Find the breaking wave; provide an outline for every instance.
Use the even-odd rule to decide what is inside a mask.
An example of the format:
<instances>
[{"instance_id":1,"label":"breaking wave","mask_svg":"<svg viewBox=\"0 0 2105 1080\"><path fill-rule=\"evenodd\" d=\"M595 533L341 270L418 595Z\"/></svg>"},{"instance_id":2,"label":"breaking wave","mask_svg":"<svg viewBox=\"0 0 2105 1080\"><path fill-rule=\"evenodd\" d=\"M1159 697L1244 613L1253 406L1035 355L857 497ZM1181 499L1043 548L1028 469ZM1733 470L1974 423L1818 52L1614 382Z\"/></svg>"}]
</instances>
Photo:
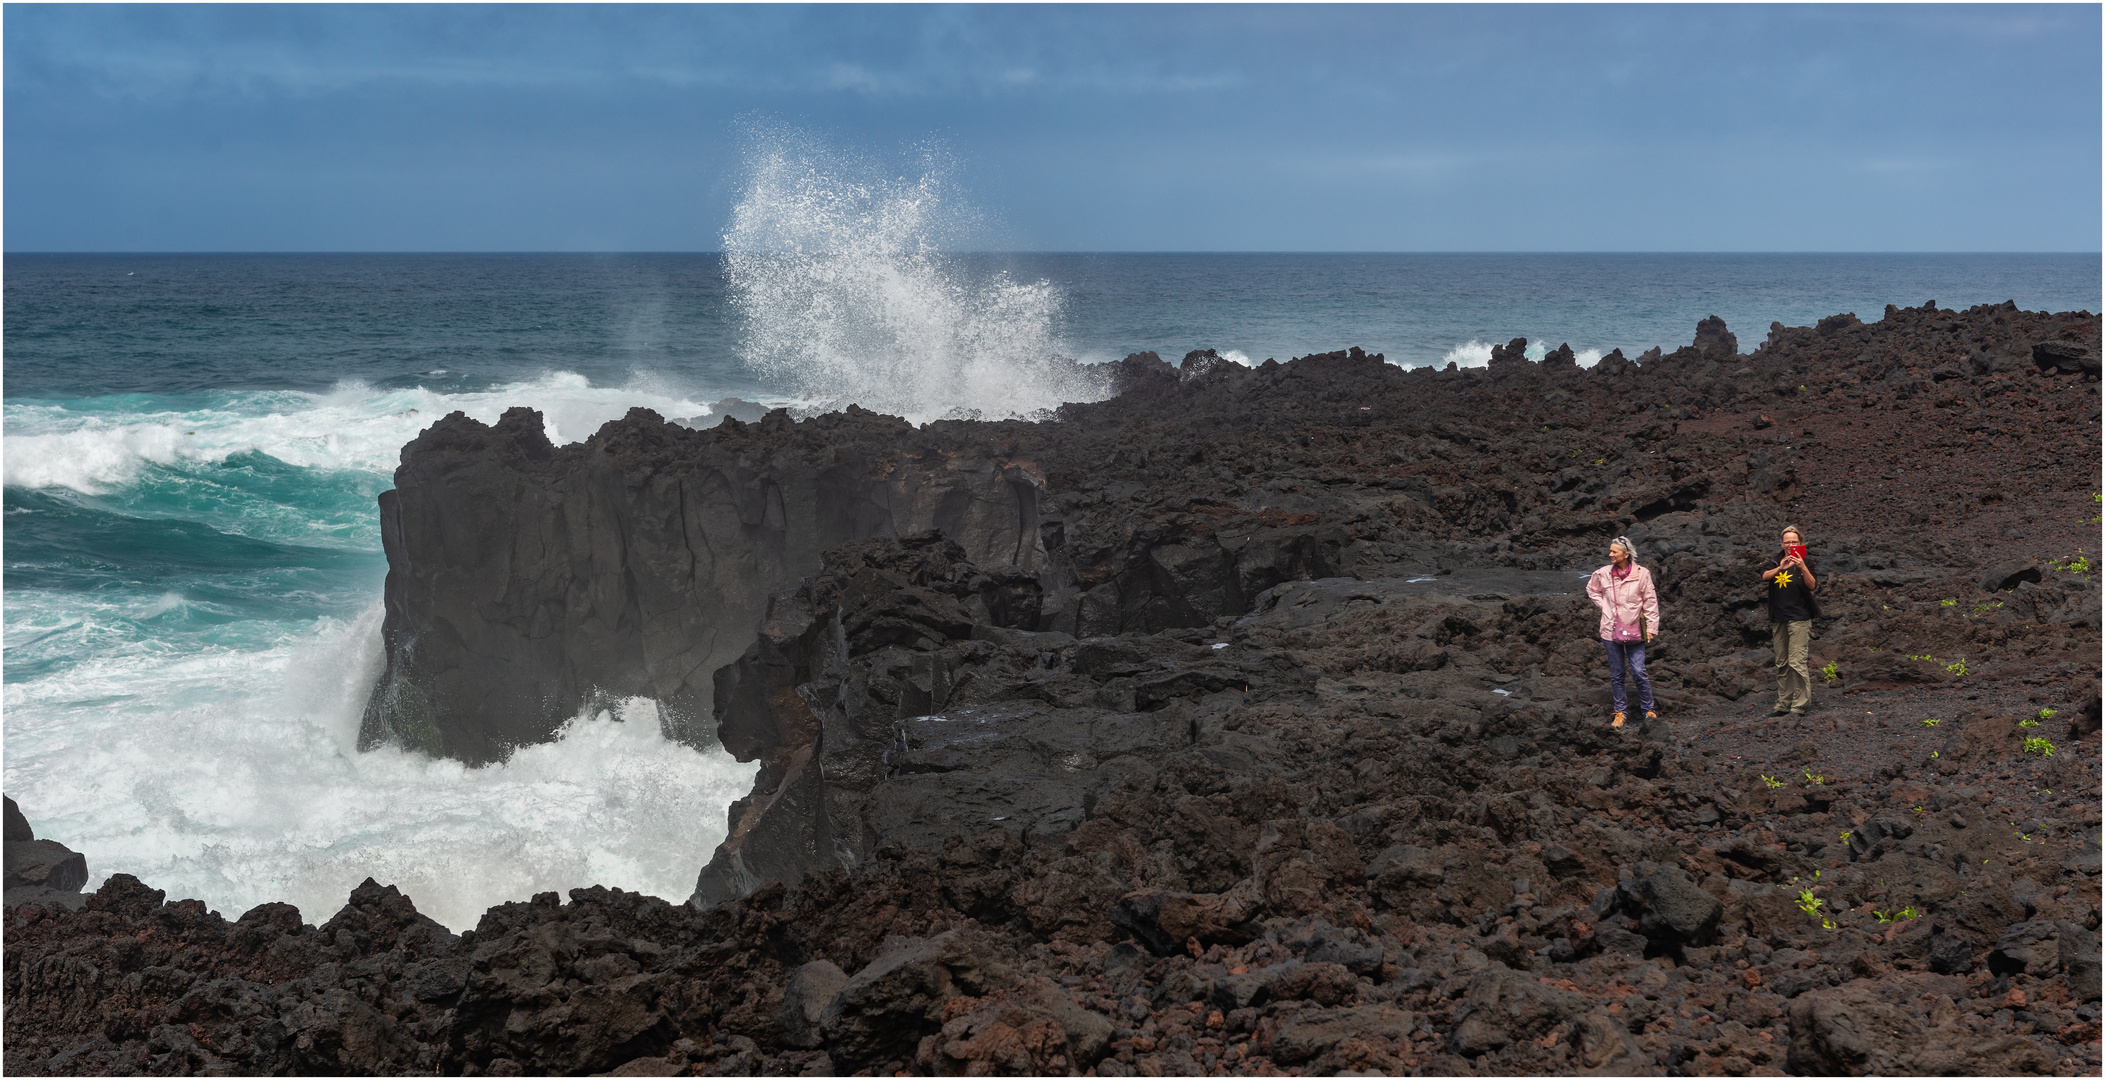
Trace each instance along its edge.
<instances>
[{"instance_id":1,"label":"breaking wave","mask_svg":"<svg viewBox=\"0 0 2105 1080\"><path fill-rule=\"evenodd\" d=\"M822 407L854 404L918 421L946 417L1030 416L1062 404L1104 397L1104 382L1093 370L1066 358L1054 326L1063 298L1049 281L1017 281L1003 271L970 267L952 251L978 227L979 217L957 192L948 164L936 154L924 154L913 177L896 177L800 134L773 132L754 138L748 154L746 181L723 239L731 298L743 322L743 358L756 372Z\"/></svg>"}]
</instances>

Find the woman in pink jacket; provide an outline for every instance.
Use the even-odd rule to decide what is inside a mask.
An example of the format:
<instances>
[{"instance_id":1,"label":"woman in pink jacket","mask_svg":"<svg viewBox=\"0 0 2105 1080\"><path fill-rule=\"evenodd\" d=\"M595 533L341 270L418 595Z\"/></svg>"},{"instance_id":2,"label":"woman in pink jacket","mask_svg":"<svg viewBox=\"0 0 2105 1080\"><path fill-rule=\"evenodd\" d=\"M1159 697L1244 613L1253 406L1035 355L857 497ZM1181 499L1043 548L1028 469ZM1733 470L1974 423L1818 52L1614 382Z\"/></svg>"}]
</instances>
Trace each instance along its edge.
<instances>
[{"instance_id":1,"label":"woman in pink jacket","mask_svg":"<svg viewBox=\"0 0 2105 1080\"><path fill-rule=\"evenodd\" d=\"M1625 671L1634 680L1646 721L1656 719L1652 689L1645 668L1646 645L1658 631L1659 603L1650 572L1634 562L1634 547L1626 536L1611 541L1609 551L1611 562L1591 574L1586 591L1601 612L1600 634L1607 652L1614 709L1612 727L1622 728L1626 715Z\"/></svg>"}]
</instances>

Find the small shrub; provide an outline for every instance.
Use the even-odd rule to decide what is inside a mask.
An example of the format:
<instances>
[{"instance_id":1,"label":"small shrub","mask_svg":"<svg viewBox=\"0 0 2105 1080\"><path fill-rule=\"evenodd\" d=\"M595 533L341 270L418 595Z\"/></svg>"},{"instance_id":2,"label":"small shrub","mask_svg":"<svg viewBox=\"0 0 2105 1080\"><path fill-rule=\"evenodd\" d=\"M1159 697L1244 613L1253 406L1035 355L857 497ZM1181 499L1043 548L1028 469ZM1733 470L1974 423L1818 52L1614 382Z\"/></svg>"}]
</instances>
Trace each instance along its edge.
<instances>
[{"instance_id":1,"label":"small shrub","mask_svg":"<svg viewBox=\"0 0 2105 1080\"><path fill-rule=\"evenodd\" d=\"M2030 737L2023 740L2022 747L2023 752L2038 754L2047 757L2052 757L2057 748L2047 739L2042 737Z\"/></svg>"},{"instance_id":2,"label":"small shrub","mask_svg":"<svg viewBox=\"0 0 2105 1080\"><path fill-rule=\"evenodd\" d=\"M1820 669L1823 676L1826 680L1832 681L1838 678L1838 665L1836 661L1831 661Z\"/></svg>"},{"instance_id":3,"label":"small shrub","mask_svg":"<svg viewBox=\"0 0 2105 1080\"><path fill-rule=\"evenodd\" d=\"M1969 670L1965 658L1962 657L1949 664L1945 665L1945 670L1948 672L1958 676L1965 676L1969 674Z\"/></svg>"},{"instance_id":4,"label":"small shrub","mask_svg":"<svg viewBox=\"0 0 2105 1080\"><path fill-rule=\"evenodd\" d=\"M2018 722L2017 726L2026 729L2036 728L2040 726L2040 722L2036 719L2031 718L2027 718Z\"/></svg>"},{"instance_id":5,"label":"small shrub","mask_svg":"<svg viewBox=\"0 0 2105 1080\"><path fill-rule=\"evenodd\" d=\"M2042 708L2037 715L2038 719L2043 720L2051 719L2058 711L2051 708Z\"/></svg>"}]
</instances>

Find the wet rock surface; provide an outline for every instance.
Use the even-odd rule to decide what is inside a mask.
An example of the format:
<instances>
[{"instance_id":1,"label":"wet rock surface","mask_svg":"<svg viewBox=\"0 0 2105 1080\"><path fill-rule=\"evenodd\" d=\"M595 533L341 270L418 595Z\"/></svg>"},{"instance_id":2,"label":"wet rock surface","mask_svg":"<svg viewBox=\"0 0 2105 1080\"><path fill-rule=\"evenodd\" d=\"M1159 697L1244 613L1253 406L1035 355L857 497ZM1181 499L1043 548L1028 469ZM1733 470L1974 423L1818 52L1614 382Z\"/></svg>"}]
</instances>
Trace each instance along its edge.
<instances>
[{"instance_id":1,"label":"wet rock surface","mask_svg":"<svg viewBox=\"0 0 2105 1080\"><path fill-rule=\"evenodd\" d=\"M31 825L11 798L5 798L4 901L6 908L30 902L78 909L85 901L80 891L90 878L85 856L51 839L37 839Z\"/></svg>"},{"instance_id":2,"label":"wet rock surface","mask_svg":"<svg viewBox=\"0 0 2105 1080\"><path fill-rule=\"evenodd\" d=\"M745 594L747 629L719 640L705 698L726 748L763 767L688 905L593 887L497 907L456 938L375 882L319 928L282 904L227 919L115 875L78 910L14 905L6 922L6 1067L10 1073L1223 1074L2095 1074L2099 1068L2098 603L2093 495L2099 452L2095 317L1927 306L1772 331L1751 355L1720 325L1670 355L1530 364L1518 342L1481 372L1405 372L1348 352L1245 370L1198 353L1179 370L1143 355L1120 365L1123 393L1046 423L896 425L895 477L940 461L1031 463L1042 564L913 517L828 541ZM1611 535L1630 534L1662 587L1662 636L1651 664L1664 719L1611 730L1594 612L1577 590ZM1814 710L1805 718L1768 718L1767 625L1756 580L1786 519L1807 529L1821 577ZM723 425L667 438L662 476L741 439L754 451L890 422ZM611 445L666 425L632 415L545 484L637 475ZM560 662L593 673L581 645ZM466 449L449 469L490 467Z\"/></svg>"}]
</instances>

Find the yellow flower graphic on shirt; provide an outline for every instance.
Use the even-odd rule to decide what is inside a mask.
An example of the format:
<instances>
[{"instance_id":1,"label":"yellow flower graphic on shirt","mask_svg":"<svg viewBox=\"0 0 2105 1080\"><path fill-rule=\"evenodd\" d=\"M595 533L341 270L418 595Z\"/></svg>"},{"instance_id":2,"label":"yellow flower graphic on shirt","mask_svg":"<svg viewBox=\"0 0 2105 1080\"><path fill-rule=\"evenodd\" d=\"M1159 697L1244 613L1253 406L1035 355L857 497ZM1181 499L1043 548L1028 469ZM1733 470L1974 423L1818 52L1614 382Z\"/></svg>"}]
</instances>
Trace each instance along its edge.
<instances>
[{"instance_id":1,"label":"yellow flower graphic on shirt","mask_svg":"<svg viewBox=\"0 0 2105 1080\"><path fill-rule=\"evenodd\" d=\"M1790 572L1788 570L1777 573L1774 579L1775 584L1779 589L1786 588L1791 584L1792 578Z\"/></svg>"}]
</instances>

